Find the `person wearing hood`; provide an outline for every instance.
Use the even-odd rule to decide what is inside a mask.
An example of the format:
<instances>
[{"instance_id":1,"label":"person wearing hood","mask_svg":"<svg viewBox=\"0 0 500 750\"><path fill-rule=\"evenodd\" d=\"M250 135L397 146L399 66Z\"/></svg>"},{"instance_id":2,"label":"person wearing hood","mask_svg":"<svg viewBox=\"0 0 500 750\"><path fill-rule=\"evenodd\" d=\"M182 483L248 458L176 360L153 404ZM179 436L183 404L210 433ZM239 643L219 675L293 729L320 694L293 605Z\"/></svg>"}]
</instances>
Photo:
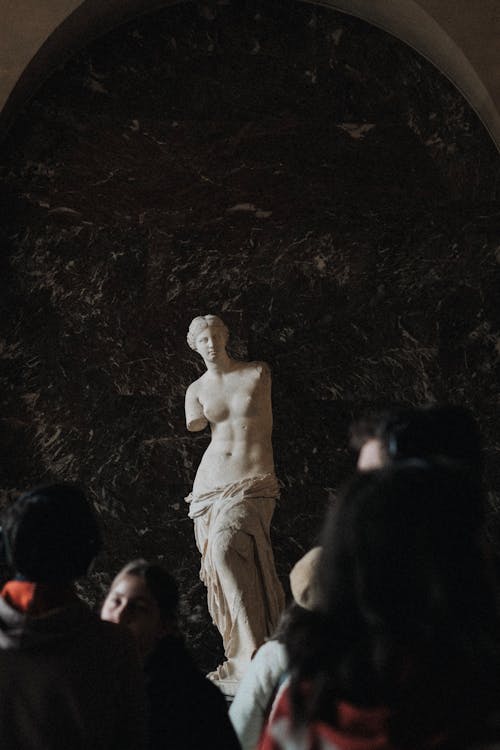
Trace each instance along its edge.
<instances>
[{"instance_id":1,"label":"person wearing hood","mask_svg":"<svg viewBox=\"0 0 500 750\"><path fill-rule=\"evenodd\" d=\"M56 484L26 492L3 511L0 540L3 560L13 571L13 578L6 583L0 593L0 746L9 750L138 750L144 747L145 727L145 702L138 655L133 639L124 631L100 620L76 594L75 580L85 574L101 547L101 536L95 515L81 490L71 485Z\"/></svg>"},{"instance_id":2,"label":"person wearing hood","mask_svg":"<svg viewBox=\"0 0 500 750\"><path fill-rule=\"evenodd\" d=\"M478 483L457 466L413 460L358 474L342 492L330 512L323 531L321 561L317 568L318 605L307 620L288 630L286 642L291 680L275 703L259 746L261 750L460 750L499 747L500 734L500 629L491 562L484 553L477 509L482 505Z\"/></svg>"}]
</instances>

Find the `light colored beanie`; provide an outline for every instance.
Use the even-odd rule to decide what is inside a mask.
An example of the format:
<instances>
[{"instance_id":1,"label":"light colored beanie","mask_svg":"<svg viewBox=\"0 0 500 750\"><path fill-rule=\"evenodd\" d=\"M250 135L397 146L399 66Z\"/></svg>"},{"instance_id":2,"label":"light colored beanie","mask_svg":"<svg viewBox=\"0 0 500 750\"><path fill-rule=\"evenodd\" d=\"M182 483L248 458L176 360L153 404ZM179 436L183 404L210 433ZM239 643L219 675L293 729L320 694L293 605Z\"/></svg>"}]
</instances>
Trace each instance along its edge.
<instances>
[{"instance_id":1,"label":"light colored beanie","mask_svg":"<svg viewBox=\"0 0 500 750\"><path fill-rule=\"evenodd\" d=\"M294 566L291 571L289 576L291 591L294 599L297 604L302 607L309 610L314 609L317 604L318 593L315 578L317 566L321 556L322 551L322 547L318 546L308 551Z\"/></svg>"}]
</instances>

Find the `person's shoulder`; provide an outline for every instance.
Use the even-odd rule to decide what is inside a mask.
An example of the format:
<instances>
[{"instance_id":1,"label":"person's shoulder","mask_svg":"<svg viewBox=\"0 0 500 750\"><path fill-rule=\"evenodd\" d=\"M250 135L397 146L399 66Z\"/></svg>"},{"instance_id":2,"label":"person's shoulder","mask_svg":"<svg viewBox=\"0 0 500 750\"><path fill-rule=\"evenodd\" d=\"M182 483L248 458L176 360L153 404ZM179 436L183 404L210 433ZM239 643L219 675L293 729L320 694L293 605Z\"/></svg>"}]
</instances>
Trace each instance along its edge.
<instances>
[{"instance_id":1,"label":"person's shoulder","mask_svg":"<svg viewBox=\"0 0 500 750\"><path fill-rule=\"evenodd\" d=\"M257 660L266 664L270 667L276 664L284 668L287 666L287 654L286 647L282 643L275 639L271 639L260 646L255 655L253 660Z\"/></svg>"},{"instance_id":2,"label":"person's shoulder","mask_svg":"<svg viewBox=\"0 0 500 750\"><path fill-rule=\"evenodd\" d=\"M50 633L52 638L59 638L62 648L68 654L80 654L80 658L88 661L88 665L99 662L103 669L119 665L138 663L139 659L136 642L132 634L124 627L101 620L99 616L89 608L86 603L80 600L56 613L52 620L42 621L43 634L34 633L40 640L40 635L46 636Z\"/></svg>"},{"instance_id":3,"label":"person's shoulder","mask_svg":"<svg viewBox=\"0 0 500 750\"><path fill-rule=\"evenodd\" d=\"M198 672L199 678L196 682L195 691L198 695L203 708L202 713L215 718L216 716L226 719L228 714L228 705L225 697L219 687L207 677Z\"/></svg>"},{"instance_id":4,"label":"person's shoulder","mask_svg":"<svg viewBox=\"0 0 500 750\"><path fill-rule=\"evenodd\" d=\"M168 679L171 679L172 674L176 674L180 691L185 690L191 695L197 694L214 703L225 706L225 699L221 692L201 671L196 664L183 639L166 636L160 643L153 654L154 658L162 665L164 674L168 675Z\"/></svg>"},{"instance_id":5,"label":"person's shoulder","mask_svg":"<svg viewBox=\"0 0 500 750\"><path fill-rule=\"evenodd\" d=\"M176 699L182 703L189 698L190 702L195 701L200 706L199 711L203 709L209 712L213 710L227 712L226 701L220 689L200 671L185 646L179 644L175 651L167 655L163 653L154 669L156 680L171 683L173 678L176 685ZM169 669L165 669L168 663Z\"/></svg>"},{"instance_id":6,"label":"person's shoulder","mask_svg":"<svg viewBox=\"0 0 500 750\"><path fill-rule=\"evenodd\" d=\"M134 637L128 629L114 623L102 620L96 615L94 626L95 637L101 642L110 653L125 655L131 655L134 659L138 656L137 645Z\"/></svg>"},{"instance_id":7,"label":"person's shoulder","mask_svg":"<svg viewBox=\"0 0 500 750\"><path fill-rule=\"evenodd\" d=\"M257 651L250 663L244 678L247 686L253 685L253 690L264 694L267 702L270 693L279 685L281 680L286 673L288 668L288 659L285 646L276 640L270 640L262 645Z\"/></svg>"}]
</instances>

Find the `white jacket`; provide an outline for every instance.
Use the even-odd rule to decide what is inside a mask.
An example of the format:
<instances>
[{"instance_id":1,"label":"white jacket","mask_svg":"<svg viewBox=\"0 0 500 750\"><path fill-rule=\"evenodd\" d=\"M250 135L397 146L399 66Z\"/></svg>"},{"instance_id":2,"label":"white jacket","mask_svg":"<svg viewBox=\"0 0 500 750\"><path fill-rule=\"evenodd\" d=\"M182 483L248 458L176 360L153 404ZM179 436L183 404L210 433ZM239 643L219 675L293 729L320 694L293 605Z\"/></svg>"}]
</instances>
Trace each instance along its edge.
<instances>
[{"instance_id":1,"label":"white jacket","mask_svg":"<svg viewBox=\"0 0 500 750\"><path fill-rule=\"evenodd\" d=\"M285 677L288 666L288 660L285 646L276 640L269 640L261 646L250 663L240 683L237 693L229 710L229 715L243 750L253 750L257 747L264 723L270 708L270 704L274 697L281 680Z\"/></svg>"}]
</instances>

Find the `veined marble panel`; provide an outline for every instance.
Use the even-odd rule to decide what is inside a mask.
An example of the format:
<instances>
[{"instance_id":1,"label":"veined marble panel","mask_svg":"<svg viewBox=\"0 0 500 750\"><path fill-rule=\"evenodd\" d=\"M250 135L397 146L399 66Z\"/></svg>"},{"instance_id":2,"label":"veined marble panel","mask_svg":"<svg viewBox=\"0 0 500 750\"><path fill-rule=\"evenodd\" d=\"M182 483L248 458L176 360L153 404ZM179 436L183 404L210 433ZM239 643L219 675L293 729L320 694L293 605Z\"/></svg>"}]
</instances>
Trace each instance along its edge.
<instances>
[{"instance_id":1,"label":"veined marble panel","mask_svg":"<svg viewBox=\"0 0 500 750\"><path fill-rule=\"evenodd\" d=\"M3 149L0 178L1 294L0 346L3 450L0 480L3 502L28 486L55 478L81 481L92 498L103 522L108 545L83 593L94 604L101 599L112 575L128 560L139 555L162 561L179 578L184 594L188 637L203 667L213 668L221 657L219 636L209 621L190 520L184 500L210 435L189 435L184 427L184 391L203 366L186 344L185 331L193 316L218 312L234 334L233 355L269 362L273 372L274 448L282 498L274 517L273 540L279 573L285 585L291 565L315 542L325 507L354 466L346 444L349 421L365 408L397 401L412 404L444 399L469 406L479 421L485 440L493 537L499 493L500 218L498 156L482 126L460 96L436 70L395 39L355 19L301 3L251 3L175 7L125 26L93 45L53 76L29 107Z\"/></svg>"}]
</instances>

